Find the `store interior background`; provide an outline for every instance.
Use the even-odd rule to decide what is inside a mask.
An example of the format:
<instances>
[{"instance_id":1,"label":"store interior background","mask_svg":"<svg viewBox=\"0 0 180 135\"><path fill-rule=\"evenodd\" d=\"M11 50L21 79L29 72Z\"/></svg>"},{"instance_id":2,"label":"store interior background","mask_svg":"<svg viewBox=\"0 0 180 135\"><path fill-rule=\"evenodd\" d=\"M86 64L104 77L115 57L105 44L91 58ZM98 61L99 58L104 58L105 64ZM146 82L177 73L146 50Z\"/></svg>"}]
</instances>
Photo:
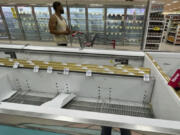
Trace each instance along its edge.
<instances>
[{"instance_id":1,"label":"store interior background","mask_svg":"<svg viewBox=\"0 0 180 135\"><path fill-rule=\"evenodd\" d=\"M116 50L130 50L137 51L141 50L154 51L163 51L180 52L180 45L171 43L167 41L171 25L168 26L167 15L176 16L179 20L179 22L177 21L180 25L180 11L180 0L155 0L151 1L152 4L159 5L160 8L155 10L161 10L157 12L164 15L162 35L162 39L160 44L158 48L154 49L152 48L148 49L142 48L147 41L147 36L144 32L149 29L150 14L146 16L146 10L145 10L148 6L148 0L135 0L131 1L121 0L99 0L98 2L94 0L87 0L82 2L81 0L61 0L65 8L65 12L64 17L66 18L69 25L72 29L83 32L87 34L88 33L89 40L93 37L95 33L99 33L101 35L108 35L108 40L103 39L101 36L95 42L93 48L104 49L113 49L112 40L116 40ZM0 3L1 8L0 29L1 36L0 43L5 44L26 44L39 46L56 46L56 42L53 42L52 37L49 33L48 28L48 22L50 14L53 14L52 6L53 0L31 0L27 1L19 0L1 0ZM80 47L79 43L77 39L69 36L69 42L68 47ZM112 23L108 24L109 15L112 13L116 17L113 21L117 22L115 26L110 30ZM125 29L122 22L123 14L127 14L126 18L124 22L131 22L126 24ZM79 18L73 18L73 12L78 12L81 11ZM134 12L130 10L134 8L139 8L136 12L135 23L134 21ZM29 15L29 20L31 17L33 22L28 22L28 13L36 14L34 16ZM28 29L26 29L27 25L30 25L30 30L32 26L32 31L28 31ZM7 28L10 34L10 35L2 33L2 32L6 31ZM118 13L120 16L121 23L118 24ZM7 22L3 22L3 15L6 21ZM134 33L134 31L138 31L138 34ZM167 29L165 32L165 27L169 27ZM178 31L176 38L178 38ZM67 4L69 9L67 10ZM119 29L117 32L116 28ZM112 9L114 8L117 9L117 10ZM138 23L138 18L140 20ZM79 19L79 22L76 20ZM35 16L35 20L33 17ZM69 13L67 16L68 11ZM145 41L142 40L146 39ZM151 13L151 7L150 8Z\"/></svg>"}]
</instances>

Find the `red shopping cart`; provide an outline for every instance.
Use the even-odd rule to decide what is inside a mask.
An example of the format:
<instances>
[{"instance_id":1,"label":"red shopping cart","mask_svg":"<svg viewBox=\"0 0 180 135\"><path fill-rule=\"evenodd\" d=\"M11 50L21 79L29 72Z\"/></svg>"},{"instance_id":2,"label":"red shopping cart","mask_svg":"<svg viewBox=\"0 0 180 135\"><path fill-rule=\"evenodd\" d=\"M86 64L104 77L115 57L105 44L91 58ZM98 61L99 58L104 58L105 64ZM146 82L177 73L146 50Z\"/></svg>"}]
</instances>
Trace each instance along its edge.
<instances>
[{"instance_id":1,"label":"red shopping cart","mask_svg":"<svg viewBox=\"0 0 180 135\"><path fill-rule=\"evenodd\" d=\"M88 41L87 40L87 35L84 33L80 32L76 32L72 34L72 37L77 37L79 41L80 46L82 49L86 47L93 47L93 45L97 36L97 34L94 34L93 38Z\"/></svg>"}]
</instances>

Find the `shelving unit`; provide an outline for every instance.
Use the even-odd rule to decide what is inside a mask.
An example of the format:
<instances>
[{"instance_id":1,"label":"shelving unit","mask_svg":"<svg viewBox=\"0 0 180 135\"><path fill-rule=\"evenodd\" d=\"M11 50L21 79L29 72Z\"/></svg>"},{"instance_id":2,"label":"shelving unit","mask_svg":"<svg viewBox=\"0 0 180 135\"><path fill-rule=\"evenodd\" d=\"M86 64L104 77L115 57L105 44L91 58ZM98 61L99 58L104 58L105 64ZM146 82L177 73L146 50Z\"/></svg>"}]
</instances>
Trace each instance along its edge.
<instances>
[{"instance_id":1,"label":"shelving unit","mask_svg":"<svg viewBox=\"0 0 180 135\"><path fill-rule=\"evenodd\" d=\"M179 45L180 43L180 17L179 19L180 16L172 16L171 20L170 23L171 21L170 26L168 30L167 41L167 42L174 45Z\"/></svg>"},{"instance_id":2,"label":"shelving unit","mask_svg":"<svg viewBox=\"0 0 180 135\"><path fill-rule=\"evenodd\" d=\"M149 22L148 31L146 40L146 44L145 49L150 50L148 49L153 50L158 50L160 46L163 39L163 34L164 30L165 26L164 28L165 24L164 15L160 14L162 13L158 11L156 12L154 11L150 13Z\"/></svg>"}]
</instances>

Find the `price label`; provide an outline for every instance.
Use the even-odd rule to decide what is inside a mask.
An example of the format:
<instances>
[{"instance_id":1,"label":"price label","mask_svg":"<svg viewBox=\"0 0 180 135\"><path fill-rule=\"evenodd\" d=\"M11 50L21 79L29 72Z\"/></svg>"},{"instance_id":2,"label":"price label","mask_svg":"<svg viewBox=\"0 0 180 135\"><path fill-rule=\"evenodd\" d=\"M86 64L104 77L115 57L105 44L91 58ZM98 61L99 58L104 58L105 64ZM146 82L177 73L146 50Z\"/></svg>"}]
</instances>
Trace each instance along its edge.
<instances>
[{"instance_id":1,"label":"price label","mask_svg":"<svg viewBox=\"0 0 180 135\"><path fill-rule=\"evenodd\" d=\"M122 69L122 67L116 67L116 69Z\"/></svg>"},{"instance_id":2,"label":"price label","mask_svg":"<svg viewBox=\"0 0 180 135\"><path fill-rule=\"evenodd\" d=\"M39 70L39 66L34 66L33 72L37 73Z\"/></svg>"},{"instance_id":3,"label":"price label","mask_svg":"<svg viewBox=\"0 0 180 135\"><path fill-rule=\"evenodd\" d=\"M143 80L147 82L150 81L150 77L149 74L144 74L144 76Z\"/></svg>"},{"instance_id":4,"label":"price label","mask_svg":"<svg viewBox=\"0 0 180 135\"><path fill-rule=\"evenodd\" d=\"M82 64L77 64L75 65L80 67L81 65Z\"/></svg>"},{"instance_id":5,"label":"price label","mask_svg":"<svg viewBox=\"0 0 180 135\"><path fill-rule=\"evenodd\" d=\"M100 68L105 68L102 66L97 66Z\"/></svg>"},{"instance_id":6,"label":"price label","mask_svg":"<svg viewBox=\"0 0 180 135\"><path fill-rule=\"evenodd\" d=\"M110 71L110 69L106 68L103 69L106 71Z\"/></svg>"},{"instance_id":7,"label":"price label","mask_svg":"<svg viewBox=\"0 0 180 135\"><path fill-rule=\"evenodd\" d=\"M62 65L67 65L67 63L62 63Z\"/></svg>"},{"instance_id":8,"label":"price label","mask_svg":"<svg viewBox=\"0 0 180 135\"><path fill-rule=\"evenodd\" d=\"M128 72L128 70L124 69L123 72Z\"/></svg>"},{"instance_id":9,"label":"price label","mask_svg":"<svg viewBox=\"0 0 180 135\"><path fill-rule=\"evenodd\" d=\"M9 57L9 61L12 62L14 60L10 58Z\"/></svg>"},{"instance_id":10,"label":"price label","mask_svg":"<svg viewBox=\"0 0 180 135\"><path fill-rule=\"evenodd\" d=\"M135 74L131 72L129 73L127 74L129 75L135 75Z\"/></svg>"},{"instance_id":11,"label":"price label","mask_svg":"<svg viewBox=\"0 0 180 135\"><path fill-rule=\"evenodd\" d=\"M87 70L86 73L87 78L88 77L92 76L92 71L91 70Z\"/></svg>"},{"instance_id":12,"label":"price label","mask_svg":"<svg viewBox=\"0 0 180 135\"><path fill-rule=\"evenodd\" d=\"M4 63L0 63L1 67L2 66L6 65Z\"/></svg>"},{"instance_id":13,"label":"price label","mask_svg":"<svg viewBox=\"0 0 180 135\"><path fill-rule=\"evenodd\" d=\"M138 68L134 68L134 70L139 70L137 71L141 70Z\"/></svg>"},{"instance_id":14,"label":"price label","mask_svg":"<svg viewBox=\"0 0 180 135\"><path fill-rule=\"evenodd\" d=\"M82 69L86 69L85 70L89 68L85 67L82 67Z\"/></svg>"},{"instance_id":15,"label":"price label","mask_svg":"<svg viewBox=\"0 0 180 135\"><path fill-rule=\"evenodd\" d=\"M144 74L146 72L142 71L137 72L140 73Z\"/></svg>"},{"instance_id":16,"label":"price label","mask_svg":"<svg viewBox=\"0 0 180 135\"><path fill-rule=\"evenodd\" d=\"M17 62L15 62L13 66L13 68L18 68L19 63Z\"/></svg>"},{"instance_id":17,"label":"price label","mask_svg":"<svg viewBox=\"0 0 180 135\"><path fill-rule=\"evenodd\" d=\"M52 73L53 69L53 67L49 66L48 65L47 72L48 73Z\"/></svg>"},{"instance_id":18,"label":"price label","mask_svg":"<svg viewBox=\"0 0 180 135\"><path fill-rule=\"evenodd\" d=\"M33 62L29 60L29 61L26 62L29 63L31 65L35 65Z\"/></svg>"},{"instance_id":19,"label":"price label","mask_svg":"<svg viewBox=\"0 0 180 135\"><path fill-rule=\"evenodd\" d=\"M64 68L64 72L63 73L64 75L68 75L69 73L69 68Z\"/></svg>"},{"instance_id":20,"label":"price label","mask_svg":"<svg viewBox=\"0 0 180 135\"><path fill-rule=\"evenodd\" d=\"M50 64L48 62L44 62L44 64Z\"/></svg>"}]
</instances>

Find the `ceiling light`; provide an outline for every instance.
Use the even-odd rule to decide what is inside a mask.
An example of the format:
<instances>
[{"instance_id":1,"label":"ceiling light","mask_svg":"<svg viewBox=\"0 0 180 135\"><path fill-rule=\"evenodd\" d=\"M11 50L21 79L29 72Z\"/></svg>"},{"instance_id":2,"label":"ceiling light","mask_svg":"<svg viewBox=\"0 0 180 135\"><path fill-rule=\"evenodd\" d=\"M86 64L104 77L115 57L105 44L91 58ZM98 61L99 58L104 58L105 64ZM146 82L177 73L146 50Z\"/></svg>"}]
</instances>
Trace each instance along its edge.
<instances>
[{"instance_id":1,"label":"ceiling light","mask_svg":"<svg viewBox=\"0 0 180 135\"><path fill-rule=\"evenodd\" d=\"M171 3L177 3L179 1L176 0Z\"/></svg>"},{"instance_id":2,"label":"ceiling light","mask_svg":"<svg viewBox=\"0 0 180 135\"><path fill-rule=\"evenodd\" d=\"M172 4L167 4L167 6L170 6Z\"/></svg>"}]
</instances>

